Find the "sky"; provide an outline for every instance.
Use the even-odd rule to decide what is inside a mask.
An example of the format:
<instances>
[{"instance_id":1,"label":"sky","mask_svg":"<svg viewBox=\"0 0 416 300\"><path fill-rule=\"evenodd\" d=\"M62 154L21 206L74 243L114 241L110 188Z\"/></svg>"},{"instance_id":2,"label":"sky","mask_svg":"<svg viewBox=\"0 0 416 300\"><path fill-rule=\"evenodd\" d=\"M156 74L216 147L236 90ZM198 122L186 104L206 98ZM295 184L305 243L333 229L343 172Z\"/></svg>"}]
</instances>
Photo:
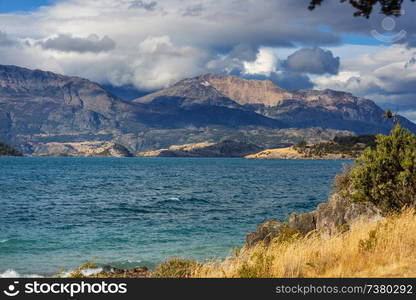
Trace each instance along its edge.
<instances>
[{"instance_id":1,"label":"sky","mask_svg":"<svg viewBox=\"0 0 416 300\"><path fill-rule=\"evenodd\" d=\"M373 100L384 108L388 107L416 122L416 24L413 20L416 10L416 4L406 0L401 17L387 17L378 13L377 9L369 19L353 17L354 9L348 4L333 0L327 0L312 12L306 9L310 0L58 0L0 0L0 64L9 64L51 71L67 75L81 76L104 85L118 87L129 86L141 91L150 91L166 87L182 79L208 73L232 74L248 78L269 79L287 89L332 89L345 91Z\"/></svg>"}]
</instances>

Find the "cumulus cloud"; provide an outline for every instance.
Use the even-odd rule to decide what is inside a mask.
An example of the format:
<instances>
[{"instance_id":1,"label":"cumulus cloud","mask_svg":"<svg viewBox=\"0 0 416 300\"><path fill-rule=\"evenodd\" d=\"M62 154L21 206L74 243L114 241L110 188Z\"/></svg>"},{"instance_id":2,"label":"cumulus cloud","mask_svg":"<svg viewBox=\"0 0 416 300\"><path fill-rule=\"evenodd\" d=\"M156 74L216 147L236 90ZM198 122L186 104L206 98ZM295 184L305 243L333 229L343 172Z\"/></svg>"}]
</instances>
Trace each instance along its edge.
<instances>
[{"instance_id":1,"label":"cumulus cloud","mask_svg":"<svg viewBox=\"0 0 416 300\"><path fill-rule=\"evenodd\" d=\"M33 12L24 14L0 14L1 27L13 37L30 42L24 51L25 57L6 55L2 61L32 67L41 68L47 66L53 71L74 75L82 76L101 83L120 84L134 84L137 88L162 87L174 81L194 75L198 72L244 73L247 67L251 73L257 70L261 73L273 71L273 67L257 58L260 48L301 45L336 45L340 43L340 37L336 34L320 30L312 26L302 26L286 21L289 17L293 20L309 13L306 9L299 10L286 4L294 1L284 0L277 2L265 0L254 1L244 0L223 0L219 1L203 0L196 1L172 0L161 1L129 0L62 0ZM143 47L149 42L149 38L165 37L170 43L159 44L157 53L145 53ZM86 38L85 33L96 33ZM33 59L28 61L27 56ZM144 58L151 60L145 62Z\"/></svg>"},{"instance_id":2,"label":"cumulus cloud","mask_svg":"<svg viewBox=\"0 0 416 300\"><path fill-rule=\"evenodd\" d=\"M333 53L329 50L324 50L320 48L316 47L314 48L304 48L297 51L290 55L287 59L283 64L287 69L293 72L315 74L337 74L339 70L340 62L340 57L334 57Z\"/></svg>"},{"instance_id":3,"label":"cumulus cloud","mask_svg":"<svg viewBox=\"0 0 416 300\"><path fill-rule=\"evenodd\" d=\"M382 34L381 22L382 16L374 15L370 20L352 17L353 11L350 5L332 0L313 12L306 10L309 0L278 0L217 0L167 0L163 1L141 0L61 0L30 13L21 14L15 13L1 14L0 51L1 63L49 70L60 73L85 77L97 82L116 86L133 85L139 89L159 89L184 78L209 72L238 74L242 76L268 78L283 87L293 89L318 87L350 91L384 103L396 101L408 105L407 110L411 111L414 92L414 68L412 58L416 57L408 45L397 45L362 55L367 49L356 46L350 49L340 47L342 35L346 33L371 37L371 29L378 29ZM397 20L396 30L406 29L408 40L416 34L416 26L410 8L406 6L407 14ZM86 33L95 33L87 38ZM341 54L340 48L347 49ZM341 63L337 55L342 57Z\"/></svg>"},{"instance_id":4,"label":"cumulus cloud","mask_svg":"<svg viewBox=\"0 0 416 300\"><path fill-rule=\"evenodd\" d=\"M193 76L205 71L205 64L211 59L211 53L185 46L180 47L173 44L169 36L149 36L138 45L137 54L131 63L133 68L132 77L131 79L135 85L147 89L154 89L166 86L172 84L185 74L188 76Z\"/></svg>"},{"instance_id":5,"label":"cumulus cloud","mask_svg":"<svg viewBox=\"0 0 416 300\"><path fill-rule=\"evenodd\" d=\"M250 62L245 62L244 65L245 73L247 74L270 75L271 73L276 71L276 67L278 58L277 57L272 49L262 48L258 53L256 58L254 61Z\"/></svg>"},{"instance_id":6,"label":"cumulus cloud","mask_svg":"<svg viewBox=\"0 0 416 300\"><path fill-rule=\"evenodd\" d=\"M374 100L380 105L401 111L416 111L416 51L403 45L396 45L387 48L383 48L377 52L363 55L343 61L341 65L341 70L337 76L322 76L314 78L313 81L318 89L328 88L347 91L360 96Z\"/></svg>"},{"instance_id":7,"label":"cumulus cloud","mask_svg":"<svg viewBox=\"0 0 416 300\"><path fill-rule=\"evenodd\" d=\"M96 53L109 51L114 49L116 45L114 41L107 36L107 35L100 39L98 35L94 34L89 35L87 38L75 37L68 34L60 34L56 37L50 38L44 41L38 42L41 47L48 50L56 50L64 52L77 52L81 53L90 52Z\"/></svg>"}]
</instances>

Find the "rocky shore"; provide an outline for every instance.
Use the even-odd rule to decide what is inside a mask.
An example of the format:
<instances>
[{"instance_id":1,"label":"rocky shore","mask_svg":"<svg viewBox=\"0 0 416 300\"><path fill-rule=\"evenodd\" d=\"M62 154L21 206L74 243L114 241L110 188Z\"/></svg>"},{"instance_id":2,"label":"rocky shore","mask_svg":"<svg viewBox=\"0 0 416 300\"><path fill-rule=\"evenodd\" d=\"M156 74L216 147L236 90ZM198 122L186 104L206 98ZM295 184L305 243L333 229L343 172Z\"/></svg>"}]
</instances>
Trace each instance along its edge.
<instances>
[{"instance_id":1,"label":"rocky shore","mask_svg":"<svg viewBox=\"0 0 416 300\"><path fill-rule=\"evenodd\" d=\"M316 209L310 212L298 214L293 212L288 220L284 222L274 219L269 220L261 224L257 227L256 231L248 234L246 240L245 247L251 247L262 240L267 244L272 240L290 231L292 233L298 233L305 235L316 233L320 233L324 237L330 237L336 234L347 230L351 224L360 220L364 220L368 222L375 222L381 219L382 215L380 210L370 203L360 204L351 202L345 199L335 192L329 197L329 201L318 205Z\"/></svg>"}]
</instances>

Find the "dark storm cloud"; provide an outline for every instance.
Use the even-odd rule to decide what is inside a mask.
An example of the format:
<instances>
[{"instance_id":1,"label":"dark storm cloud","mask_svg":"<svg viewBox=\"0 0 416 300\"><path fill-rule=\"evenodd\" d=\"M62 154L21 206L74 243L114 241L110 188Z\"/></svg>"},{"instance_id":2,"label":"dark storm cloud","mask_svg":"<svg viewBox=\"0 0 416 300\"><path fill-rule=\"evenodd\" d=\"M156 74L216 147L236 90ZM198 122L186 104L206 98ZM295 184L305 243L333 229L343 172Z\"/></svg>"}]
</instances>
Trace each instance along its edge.
<instances>
[{"instance_id":1,"label":"dark storm cloud","mask_svg":"<svg viewBox=\"0 0 416 300\"><path fill-rule=\"evenodd\" d=\"M292 90L307 89L312 89L314 86L309 77L305 75L289 72L283 72L281 73L272 73L270 77L270 78L274 83L283 88Z\"/></svg>"},{"instance_id":2,"label":"dark storm cloud","mask_svg":"<svg viewBox=\"0 0 416 300\"><path fill-rule=\"evenodd\" d=\"M316 74L331 74L335 75L338 74L340 65L340 57L334 57L332 52L328 50L324 50L320 48L303 48L291 54L283 64L284 67L290 71L295 72L301 73Z\"/></svg>"},{"instance_id":3,"label":"dark storm cloud","mask_svg":"<svg viewBox=\"0 0 416 300\"><path fill-rule=\"evenodd\" d=\"M45 49L51 49L60 51L65 52L75 52L82 53L91 52L96 53L109 51L115 49L116 43L112 39L106 36L100 39L97 35L91 35L87 38L73 37L70 35L65 34L61 34L54 38L51 38L43 42L37 43Z\"/></svg>"},{"instance_id":4,"label":"dark storm cloud","mask_svg":"<svg viewBox=\"0 0 416 300\"><path fill-rule=\"evenodd\" d=\"M156 9L157 3L156 1L148 2L146 2L138 0L137 1L133 1L131 5L128 7L131 9L142 9L150 11L152 11Z\"/></svg>"},{"instance_id":5,"label":"dark storm cloud","mask_svg":"<svg viewBox=\"0 0 416 300\"><path fill-rule=\"evenodd\" d=\"M293 90L308 89L312 89L314 86L313 81L312 83L310 79L307 75L301 74L284 71L282 72L272 72L269 76L261 75L245 75L241 77L248 79L270 80L277 85L285 89ZM234 74L240 76L242 74Z\"/></svg>"}]
</instances>

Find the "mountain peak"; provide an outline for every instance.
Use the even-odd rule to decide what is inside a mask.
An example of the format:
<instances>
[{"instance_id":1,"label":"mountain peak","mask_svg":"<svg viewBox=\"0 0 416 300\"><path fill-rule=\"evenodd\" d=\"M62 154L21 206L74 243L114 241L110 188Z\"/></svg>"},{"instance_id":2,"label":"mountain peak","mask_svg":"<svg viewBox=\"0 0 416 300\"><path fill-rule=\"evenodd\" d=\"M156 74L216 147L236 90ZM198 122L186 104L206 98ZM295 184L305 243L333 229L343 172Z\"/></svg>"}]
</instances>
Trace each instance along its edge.
<instances>
[{"instance_id":1,"label":"mountain peak","mask_svg":"<svg viewBox=\"0 0 416 300\"><path fill-rule=\"evenodd\" d=\"M193 99L192 103L206 103L206 98L215 95L216 98L229 99L240 105L253 104L260 104L268 106L274 106L286 99L292 97L293 93L285 90L275 84L270 80L245 79L233 75L217 74L210 73L191 78L187 78L182 80L170 87L161 91L145 96L135 100L136 102L147 103L151 102L162 97L180 97L189 99ZM228 102L226 106L231 106Z\"/></svg>"}]
</instances>

